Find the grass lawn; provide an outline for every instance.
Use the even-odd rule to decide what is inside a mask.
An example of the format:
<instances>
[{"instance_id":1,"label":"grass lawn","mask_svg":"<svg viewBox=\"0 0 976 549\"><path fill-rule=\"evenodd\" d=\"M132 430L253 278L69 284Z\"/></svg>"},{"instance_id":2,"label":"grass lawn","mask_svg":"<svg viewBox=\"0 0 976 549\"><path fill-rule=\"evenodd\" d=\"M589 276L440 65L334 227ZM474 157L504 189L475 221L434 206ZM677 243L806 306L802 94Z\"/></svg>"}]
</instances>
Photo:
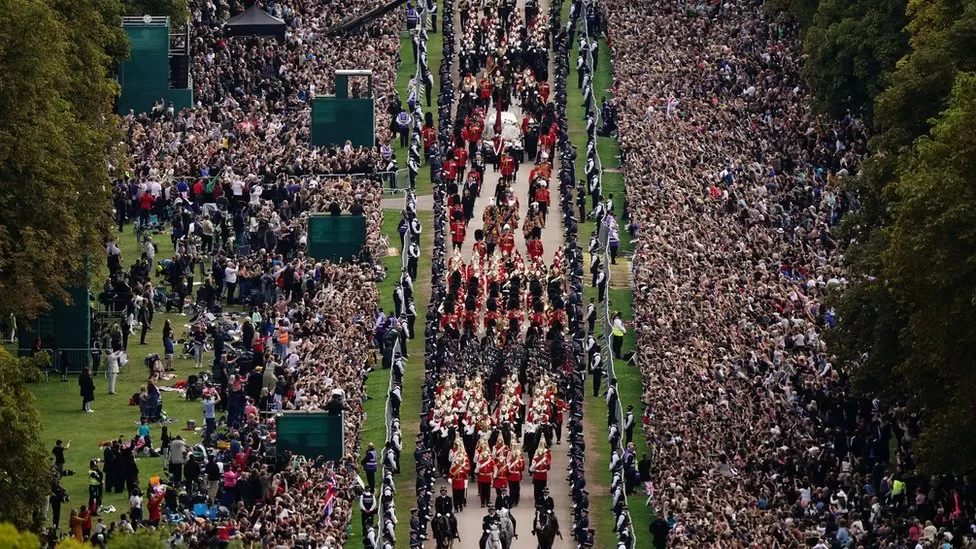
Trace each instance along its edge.
<instances>
[{"instance_id":1,"label":"grass lawn","mask_svg":"<svg viewBox=\"0 0 976 549\"><path fill-rule=\"evenodd\" d=\"M586 160L585 151L587 140L582 107L583 103L582 89L577 87L578 79L575 67L579 49L578 35L581 25L577 24L577 37L572 45L569 58L570 70L567 81L567 113L570 139L578 150L576 168L577 180L581 179ZM614 197L615 210L620 222L625 194L623 177L620 171L620 149L616 138L597 136L597 150L603 167L602 180L603 195L607 198L611 192ZM600 39L599 58L593 87L595 100L595 108L599 109L601 98L606 97L608 101L614 97L610 89L614 86L613 82L610 49L605 40ZM623 256L628 256L632 253L631 237L621 220L619 253ZM595 224L591 219L581 224L579 231L581 242L585 247L586 240L595 229ZM562 21L569 21L569 2L563 6Z\"/></svg>"},{"instance_id":2,"label":"grass lawn","mask_svg":"<svg viewBox=\"0 0 976 549\"><path fill-rule=\"evenodd\" d=\"M102 457L99 442L118 438L131 439L136 433L140 415L139 408L128 404L130 398L149 377L143 360L148 353L163 354L162 329L165 320L170 320L177 338L182 334L188 318L176 313L168 314L157 312L153 321L153 331L148 332L145 345L139 345L139 333L130 336L128 344L129 363L118 376L116 395L107 395L107 380L103 377L101 368L95 382L96 391L92 414L82 412L77 374L69 377L67 382L61 382L56 374L48 381L32 386L42 421L41 439L47 448L53 448L56 440L71 441L71 447L66 453L66 467L76 472L74 476L64 477L62 481L71 498L70 505L76 507L87 502L87 480L88 460ZM163 392L164 412L176 422L167 425L172 437L180 433L189 444L199 442L201 432L181 431L188 419L195 419L200 426L204 423L201 401L185 401L177 393ZM119 237L124 267L130 265L139 255L136 239L130 224ZM159 383L161 387L170 386L196 372L192 359L183 360L177 359L182 347L178 343L174 360L177 378ZM143 458L138 461L141 482L144 486L150 477L163 473L161 458ZM128 513L127 494L105 494L102 503L116 506L117 514L105 516L106 523L117 520L120 513ZM173 247L168 237L161 235L155 239L160 249L156 259L172 257ZM154 444L158 444L162 426L154 425L150 428ZM103 277L93 276L91 286L97 296ZM66 528L69 510L62 507L61 528ZM204 363L207 368L213 359L212 353L205 353Z\"/></svg>"},{"instance_id":3,"label":"grass lawn","mask_svg":"<svg viewBox=\"0 0 976 549\"><path fill-rule=\"evenodd\" d=\"M599 433L599 439L588 443L594 451L589 461L588 476L592 485L600 488L591 494L591 516L597 530L597 547L615 547L616 540L610 493L609 452L599 450L607 447L606 429L607 407L601 391L601 396L592 397L592 386L588 384L584 406L584 420L591 428L588 432ZM569 61L571 69L567 84L567 110L570 139L579 151L576 168L577 179L581 178L586 160L585 153L587 138L582 110L583 100L582 89L578 88L575 65L579 49L578 36L571 48ZM622 212L625 193L623 175L620 171L620 149L616 138L597 136L597 149L602 165L602 185L604 197L613 192L615 207L618 215ZM638 422L642 411L643 380L640 371L634 366L615 359L614 370L618 379L618 396L625 414L627 405L632 405ZM632 295L625 268L613 270L612 284L608 292L611 312L619 310L625 323L634 319ZM602 96L612 100L613 77L610 50L605 40L601 39L596 72L593 85L596 107L599 108ZM650 547L648 528L653 517L644 506L645 498L640 493L629 498L630 512L638 547ZM632 253L631 237L621 222L619 253L625 257ZM623 351L625 356L636 348L634 334L631 328L624 338ZM589 219L580 228L579 234L583 246L596 224ZM641 454L647 443L636 427L634 440ZM585 291L586 300L597 295L596 289L587 287ZM563 6L562 19L567 22L569 15L569 3Z\"/></svg>"},{"instance_id":4,"label":"grass lawn","mask_svg":"<svg viewBox=\"0 0 976 549\"><path fill-rule=\"evenodd\" d=\"M416 504L413 487L415 466L413 453L419 428L418 421L421 403L420 392L414 389L422 383L424 375L423 349L424 345L424 317L430 293L430 286L424 282L430 278L430 251L433 247L433 212L420 211L418 214L425 229L421 236L421 254L418 267L419 280L415 282L414 292L415 304L418 314L415 339L408 343L409 356L403 382L403 400L401 406L401 428L403 435L403 447L401 455L401 474L397 479L397 494L395 499L398 523L396 534L398 540L409 540L409 509ZM387 370L377 370L367 380L367 393L370 397L365 406L367 417L359 434L364 447L371 441L379 448L385 443L385 403L391 372ZM388 277L379 287L379 304L385 309L393 309L392 291L394 283L399 280L400 256L390 256L382 260L387 269ZM400 242L396 230L400 210L384 210L383 230L395 247ZM345 546L351 548L362 547L362 534L358 502L354 502L352 529Z\"/></svg>"},{"instance_id":5,"label":"grass lawn","mask_svg":"<svg viewBox=\"0 0 976 549\"><path fill-rule=\"evenodd\" d=\"M417 64L413 57L411 38L407 33L401 33L400 41L400 52L401 62L398 68L396 87L398 95L406 108L407 87L410 80L417 74ZM428 67L433 77L434 85L431 91L431 108L425 109L433 114L436 129L438 117L436 100L439 88L439 69L443 53L443 41L440 33L428 33L427 53L428 57ZM431 194L432 190L428 165L424 164L419 171L416 182L416 191L418 195ZM399 146L399 138L392 144L401 169L405 169L407 160L408 148Z\"/></svg>"}]
</instances>

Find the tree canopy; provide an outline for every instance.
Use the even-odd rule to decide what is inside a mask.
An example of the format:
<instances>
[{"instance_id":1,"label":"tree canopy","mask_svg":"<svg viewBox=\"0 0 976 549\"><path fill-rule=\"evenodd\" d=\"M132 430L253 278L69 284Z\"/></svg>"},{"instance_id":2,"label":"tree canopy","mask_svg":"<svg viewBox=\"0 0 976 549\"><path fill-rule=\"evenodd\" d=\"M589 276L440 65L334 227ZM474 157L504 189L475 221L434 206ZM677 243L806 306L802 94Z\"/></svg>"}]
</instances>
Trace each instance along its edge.
<instances>
[{"instance_id":1,"label":"tree canopy","mask_svg":"<svg viewBox=\"0 0 976 549\"><path fill-rule=\"evenodd\" d=\"M29 366L28 359L17 359L0 348L0 423L4 426L0 431L0 479L0 522L9 522L22 531L35 528L39 510L50 491L51 472L47 460L48 455L40 440L40 418L33 395L26 385L23 372ZM4 539L4 534L0 531L0 540ZM5 547L10 546L0 542Z\"/></svg>"},{"instance_id":2,"label":"tree canopy","mask_svg":"<svg viewBox=\"0 0 976 549\"><path fill-rule=\"evenodd\" d=\"M0 81L0 313L32 317L47 309L49 299L68 299L66 289L83 281L83 274L93 265L100 265L104 258L103 243L111 225L110 154L120 139L117 119L112 111L118 85L109 77L115 55L124 54L124 37L118 23L122 5L114 0L10 0L0 12L0 71L5 75Z\"/></svg>"},{"instance_id":3,"label":"tree canopy","mask_svg":"<svg viewBox=\"0 0 976 549\"><path fill-rule=\"evenodd\" d=\"M874 98L881 90L886 77L907 50L907 39L902 29L906 26L906 0L821 0L812 19L804 34L804 51L808 55L803 71L816 100L828 113L841 118L847 110L870 114Z\"/></svg>"},{"instance_id":4,"label":"tree canopy","mask_svg":"<svg viewBox=\"0 0 976 549\"><path fill-rule=\"evenodd\" d=\"M866 162L859 177L847 183L847 190L859 199L862 208L845 221L844 232L849 245L846 254L850 284L834 299L840 326L829 335L840 358L860 364L854 382L863 392L907 407L920 418L923 432L913 447L923 469L935 473L967 472L976 468L976 441L969 435L976 426L976 372L970 367L976 348L976 177L976 139L971 130L976 122L976 52L970 46L976 38L976 0L912 0L908 3L906 31L909 50L885 79L883 88L874 98L875 135L870 143L874 156Z\"/></svg>"}]
</instances>

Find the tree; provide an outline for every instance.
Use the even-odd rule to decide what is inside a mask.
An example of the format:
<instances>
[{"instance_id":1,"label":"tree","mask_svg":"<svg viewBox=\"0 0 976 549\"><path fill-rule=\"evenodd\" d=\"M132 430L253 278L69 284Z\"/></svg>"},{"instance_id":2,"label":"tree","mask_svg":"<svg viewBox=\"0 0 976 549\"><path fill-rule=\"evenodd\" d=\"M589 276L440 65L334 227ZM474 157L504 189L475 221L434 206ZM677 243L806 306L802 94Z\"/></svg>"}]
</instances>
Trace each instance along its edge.
<instances>
[{"instance_id":1,"label":"tree","mask_svg":"<svg viewBox=\"0 0 976 549\"><path fill-rule=\"evenodd\" d=\"M47 309L49 298L67 300L67 289L84 281L84 273L104 260L103 242L111 229L111 191L109 183L109 154L121 140L118 120L111 110L118 88L107 72L115 61L107 51L118 47L119 31L105 21L112 4L101 0L98 7L87 0L10 0L0 14L0 68L4 75L0 88L0 313L32 318Z\"/></svg>"},{"instance_id":2,"label":"tree","mask_svg":"<svg viewBox=\"0 0 976 549\"><path fill-rule=\"evenodd\" d=\"M125 11L126 15L133 16L154 15L152 16L169 16L173 23L186 23L189 19L189 10L187 0L125 0Z\"/></svg>"},{"instance_id":3,"label":"tree","mask_svg":"<svg viewBox=\"0 0 976 549\"><path fill-rule=\"evenodd\" d=\"M11 523L0 523L0 547L12 549L35 549L41 545L36 535L30 532L20 532Z\"/></svg>"},{"instance_id":4,"label":"tree","mask_svg":"<svg viewBox=\"0 0 976 549\"><path fill-rule=\"evenodd\" d=\"M0 446L3 450L0 454L0 522L8 522L21 530L35 529L38 512L50 491L51 474L47 461L47 453L41 443L39 430L40 420L33 395L24 382L21 361L0 348L0 426ZM4 534L0 532L0 540ZM5 547L10 546L0 542Z\"/></svg>"},{"instance_id":5,"label":"tree","mask_svg":"<svg viewBox=\"0 0 976 549\"><path fill-rule=\"evenodd\" d=\"M874 99L882 89L885 78L895 67L896 63L907 51L908 41L903 29L907 22L905 14L907 0L821 0L812 21L804 33L804 50L808 57L804 66L804 74L817 103L827 112L836 117L842 117L848 109L858 115L863 109L870 116Z\"/></svg>"},{"instance_id":6,"label":"tree","mask_svg":"<svg viewBox=\"0 0 976 549\"><path fill-rule=\"evenodd\" d=\"M889 246L883 254L884 269L895 297L907 314L907 326L902 336L911 344L896 370L912 389L909 402L921 413L926 426L918 442L919 457L927 467L935 471L965 472L976 466L976 440L970 435L976 428L976 371L972 367L972 357L976 355L976 214L976 135L972 130L976 125L976 73L958 73L952 88L948 107L934 123L930 134L918 139L900 173L900 180L893 189L896 194Z\"/></svg>"},{"instance_id":7,"label":"tree","mask_svg":"<svg viewBox=\"0 0 976 549\"><path fill-rule=\"evenodd\" d=\"M976 0L912 0L907 7L911 22L906 26L912 51L900 61L896 70L891 74L887 88L877 97L874 121L878 135L872 140L872 148L893 154L928 131L931 119L937 116L944 108L957 72L976 71L976 48L971 47L976 39Z\"/></svg>"}]
</instances>

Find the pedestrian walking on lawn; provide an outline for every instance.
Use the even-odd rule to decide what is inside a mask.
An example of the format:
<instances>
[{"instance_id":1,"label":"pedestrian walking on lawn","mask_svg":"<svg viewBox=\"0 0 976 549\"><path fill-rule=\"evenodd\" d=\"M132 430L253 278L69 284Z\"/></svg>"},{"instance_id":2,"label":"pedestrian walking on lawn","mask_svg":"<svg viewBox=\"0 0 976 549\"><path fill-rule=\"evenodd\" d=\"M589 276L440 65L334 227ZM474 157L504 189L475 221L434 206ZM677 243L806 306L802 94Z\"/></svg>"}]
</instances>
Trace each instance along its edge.
<instances>
[{"instance_id":1,"label":"pedestrian walking on lawn","mask_svg":"<svg viewBox=\"0 0 976 549\"><path fill-rule=\"evenodd\" d=\"M95 390L95 385L89 368L85 368L79 378L80 393L83 400L83 411L90 413L93 412L91 405L95 398L94 394Z\"/></svg>"}]
</instances>

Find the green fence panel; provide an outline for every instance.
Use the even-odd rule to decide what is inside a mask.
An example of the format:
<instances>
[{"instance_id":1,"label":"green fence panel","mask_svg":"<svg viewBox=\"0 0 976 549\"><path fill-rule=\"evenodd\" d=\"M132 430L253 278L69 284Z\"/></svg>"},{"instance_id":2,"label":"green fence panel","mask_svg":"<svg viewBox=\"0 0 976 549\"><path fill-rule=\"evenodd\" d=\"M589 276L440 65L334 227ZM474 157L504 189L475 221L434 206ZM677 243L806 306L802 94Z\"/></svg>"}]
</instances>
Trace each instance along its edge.
<instances>
[{"instance_id":1,"label":"green fence panel","mask_svg":"<svg viewBox=\"0 0 976 549\"><path fill-rule=\"evenodd\" d=\"M342 416L330 416L324 412L289 411L278 417L276 423L276 448L279 455L289 450L292 454L301 455L309 459L314 459L321 456L330 461L342 459L344 450L344 428Z\"/></svg>"}]
</instances>

